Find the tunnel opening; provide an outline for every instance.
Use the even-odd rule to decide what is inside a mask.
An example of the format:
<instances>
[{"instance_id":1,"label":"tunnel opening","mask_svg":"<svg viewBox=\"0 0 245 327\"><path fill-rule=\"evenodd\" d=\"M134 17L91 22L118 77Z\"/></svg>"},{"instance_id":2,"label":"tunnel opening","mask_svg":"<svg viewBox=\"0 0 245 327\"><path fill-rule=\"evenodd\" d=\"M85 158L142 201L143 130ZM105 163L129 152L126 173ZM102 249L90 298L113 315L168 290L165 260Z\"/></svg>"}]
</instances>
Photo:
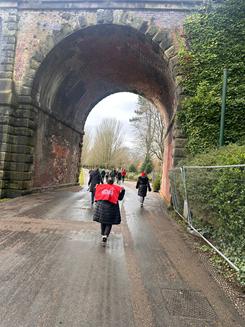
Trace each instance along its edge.
<instances>
[{"instance_id":1,"label":"tunnel opening","mask_svg":"<svg viewBox=\"0 0 245 327\"><path fill-rule=\"evenodd\" d=\"M89 27L79 30L68 36L54 47L45 58L38 69L32 91L32 96L38 103L39 108L37 121L36 142L32 175L32 183L33 187L48 185L75 183L78 177L84 127L87 117L96 104L109 95L119 92L131 92L143 96L154 104L158 109L163 118L167 133L165 140L165 154L163 166L163 179L162 188L168 189L167 170L172 166L173 132L172 121L177 104L176 89L170 70L161 53L152 49L150 40L143 42L138 31L126 26L106 24Z\"/></svg>"}]
</instances>

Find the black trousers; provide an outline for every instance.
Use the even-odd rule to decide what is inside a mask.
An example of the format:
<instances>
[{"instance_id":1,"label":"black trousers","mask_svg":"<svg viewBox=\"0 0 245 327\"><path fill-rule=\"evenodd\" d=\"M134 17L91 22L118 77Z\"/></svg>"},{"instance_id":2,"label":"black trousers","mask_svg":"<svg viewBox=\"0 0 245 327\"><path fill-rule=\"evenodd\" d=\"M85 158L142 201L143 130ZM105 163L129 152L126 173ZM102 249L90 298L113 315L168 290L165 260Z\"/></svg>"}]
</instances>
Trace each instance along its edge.
<instances>
[{"instance_id":1,"label":"black trousers","mask_svg":"<svg viewBox=\"0 0 245 327\"><path fill-rule=\"evenodd\" d=\"M101 223L101 235L107 235L107 237L108 237L111 231L112 225L108 225Z\"/></svg>"}]
</instances>

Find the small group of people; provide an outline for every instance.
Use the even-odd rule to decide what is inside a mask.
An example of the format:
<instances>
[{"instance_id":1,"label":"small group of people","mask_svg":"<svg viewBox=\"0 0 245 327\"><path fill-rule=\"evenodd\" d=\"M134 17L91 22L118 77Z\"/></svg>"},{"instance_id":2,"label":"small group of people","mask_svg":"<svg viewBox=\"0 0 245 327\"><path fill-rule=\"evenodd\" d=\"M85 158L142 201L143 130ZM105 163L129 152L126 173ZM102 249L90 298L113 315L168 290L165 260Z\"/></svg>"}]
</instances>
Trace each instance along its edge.
<instances>
[{"instance_id":1,"label":"small group of people","mask_svg":"<svg viewBox=\"0 0 245 327\"><path fill-rule=\"evenodd\" d=\"M91 203L93 204L95 200L97 204L96 204L93 217L93 220L100 223L101 225L102 244L105 246L108 238L111 231L112 225L116 225L121 223L121 218L119 206L118 201L120 201L124 198L125 192L124 188L114 184L115 178L120 173L123 180L126 174L126 170L124 175L119 169L114 176L115 170L116 169L112 169L107 176L107 171L105 171L106 180L106 184L103 184L104 178L99 172L99 168L95 168L90 174L88 185L90 187L91 197ZM150 193L151 190L148 177L146 175L144 171L140 177L139 177L136 185L136 189L138 189L138 194L140 198L140 204L142 208L143 206L144 200L147 194L147 189Z\"/></svg>"},{"instance_id":2,"label":"small group of people","mask_svg":"<svg viewBox=\"0 0 245 327\"><path fill-rule=\"evenodd\" d=\"M120 185L122 181L124 184L124 180L126 175L126 170L124 169L123 168L122 173L120 169L116 170L114 167L110 172L109 169L103 169L101 172L101 176L104 183L104 178L106 179L106 183L109 177L113 180L113 184L117 179L117 184L119 184Z\"/></svg>"}]
</instances>

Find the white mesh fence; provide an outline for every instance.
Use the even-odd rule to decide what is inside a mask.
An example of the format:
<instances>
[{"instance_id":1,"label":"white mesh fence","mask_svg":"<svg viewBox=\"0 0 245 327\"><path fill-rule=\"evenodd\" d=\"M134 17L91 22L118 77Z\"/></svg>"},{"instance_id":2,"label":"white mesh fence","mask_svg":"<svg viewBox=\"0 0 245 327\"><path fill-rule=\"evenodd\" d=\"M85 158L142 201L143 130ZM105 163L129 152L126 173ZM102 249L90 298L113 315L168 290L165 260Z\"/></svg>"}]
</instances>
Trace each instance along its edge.
<instances>
[{"instance_id":1,"label":"white mesh fence","mask_svg":"<svg viewBox=\"0 0 245 327\"><path fill-rule=\"evenodd\" d=\"M212 166L176 168L169 171L169 175L171 184L171 192L175 211L189 222L190 227L209 243L215 250L237 270L236 265L231 262L229 258L234 262L238 258L243 256L232 255L232 248L236 254L236 249L245 253L245 239L244 235L245 229L245 165L234 165L230 166ZM215 242L215 246L210 243L210 239ZM227 245L229 249L227 252Z\"/></svg>"}]
</instances>

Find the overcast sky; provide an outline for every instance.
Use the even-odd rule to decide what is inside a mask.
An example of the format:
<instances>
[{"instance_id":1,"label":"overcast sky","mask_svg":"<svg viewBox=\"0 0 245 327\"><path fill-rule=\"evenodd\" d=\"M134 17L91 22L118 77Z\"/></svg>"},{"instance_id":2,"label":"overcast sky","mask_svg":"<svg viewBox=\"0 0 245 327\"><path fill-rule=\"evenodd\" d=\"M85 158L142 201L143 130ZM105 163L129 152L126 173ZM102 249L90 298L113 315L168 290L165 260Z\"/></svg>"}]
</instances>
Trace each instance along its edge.
<instances>
[{"instance_id":1,"label":"overcast sky","mask_svg":"<svg viewBox=\"0 0 245 327\"><path fill-rule=\"evenodd\" d=\"M107 117L114 118L121 121L123 125L123 129L125 132L125 142L127 146L132 147L133 133L129 119L134 116L134 110L137 109L136 104L137 104L138 96L132 93L117 93L107 97L97 104L92 110L87 119L85 126L85 131L88 127L93 134L95 132L95 128L101 123L102 119Z\"/></svg>"}]
</instances>

